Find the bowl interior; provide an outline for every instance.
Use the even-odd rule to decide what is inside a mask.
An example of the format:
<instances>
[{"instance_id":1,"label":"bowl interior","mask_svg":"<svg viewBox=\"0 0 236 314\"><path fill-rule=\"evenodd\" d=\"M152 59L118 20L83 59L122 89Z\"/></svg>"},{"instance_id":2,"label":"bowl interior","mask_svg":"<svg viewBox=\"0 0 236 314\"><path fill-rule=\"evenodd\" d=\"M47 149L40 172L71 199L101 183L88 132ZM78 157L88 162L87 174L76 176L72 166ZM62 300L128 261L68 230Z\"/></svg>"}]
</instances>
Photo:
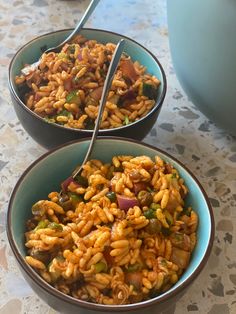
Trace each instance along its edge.
<instances>
[{"instance_id":1,"label":"bowl interior","mask_svg":"<svg viewBox=\"0 0 236 314\"><path fill-rule=\"evenodd\" d=\"M141 46L136 42L122 35L115 33L102 30L94 29L81 29L81 34L85 37L89 39L94 39L99 42L104 43L110 42L116 44L121 38L125 38L126 43L124 51L129 55L130 55L133 61L138 61L147 68L147 71L151 74L156 76L161 82L161 84L158 90L158 97L163 94L165 87L165 80L164 75L160 67L155 59L151 53ZM23 68L25 64L31 64L39 59L43 51L45 51L47 48L55 46L63 41L72 30L62 30L43 35L34 39L22 47L15 56L12 61L10 68L10 81L17 95L19 96L18 88L14 81L14 77L20 74L21 69Z\"/></svg>"},{"instance_id":2,"label":"bowl interior","mask_svg":"<svg viewBox=\"0 0 236 314\"><path fill-rule=\"evenodd\" d=\"M31 165L19 180L15 188L11 197L8 216L8 230L13 240L13 245L18 252L24 257L26 253L24 243L25 222L31 215L31 207L34 202L41 199L46 199L49 192L60 190L60 182L70 175L75 166L82 161L89 144L89 140L83 140L78 142L73 142L47 154ZM158 154L162 158L173 165L184 179L189 190L188 198L186 199L187 205L191 205L198 214L200 218L197 234L198 241L191 259L189 266L180 279L166 294L170 292L187 280L203 260L206 253L211 245L213 231L211 210L209 210L208 202L201 188L196 181L186 169L165 153L154 148L146 145L124 139L117 139L111 138L103 139L99 138L96 142L93 153L92 158L97 158L108 163L114 155L122 154L137 155L146 155L153 157ZM22 260L23 261L22 257L17 256Z\"/></svg>"}]
</instances>

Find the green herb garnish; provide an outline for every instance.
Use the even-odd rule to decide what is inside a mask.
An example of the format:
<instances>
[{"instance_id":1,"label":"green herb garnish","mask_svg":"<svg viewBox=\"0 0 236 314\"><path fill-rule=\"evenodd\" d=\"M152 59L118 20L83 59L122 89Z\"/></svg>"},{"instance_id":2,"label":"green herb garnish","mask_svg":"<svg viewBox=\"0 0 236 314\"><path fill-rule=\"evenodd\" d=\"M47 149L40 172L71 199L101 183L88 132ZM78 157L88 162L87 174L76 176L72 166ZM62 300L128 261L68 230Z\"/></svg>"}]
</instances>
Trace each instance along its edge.
<instances>
[{"instance_id":1,"label":"green herb garnish","mask_svg":"<svg viewBox=\"0 0 236 314\"><path fill-rule=\"evenodd\" d=\"M129 118L126 114L124 120L124 125L128 125L130 123Z\"/></svg>"},{"instance_id":2,"label":"green herb garnish","mask_svg":"<svg viewBox=\"0 0 236 314\"><path fill-rule=\"evenodd\" d=\"M116 200L116 193L114 192L108 192L106 195L106 196L111 202L115 202Z\"/></svg>"},{"instance_id":3,"label":"green herb garnish","mask_svg":"<svg viewBox=\"0 0 236 314\"><path fill-rule=\"evenodd\" d=\"M60 112L59 112L57 116L64 116L69 117L71 114L72 116L71 112L65 109L64 109Z\"/></svg>"},{"instance_id":4,"label":"green herb garnish","mask_svg":"<svg viewBox=\"0 0 236 314\"><path fill-rule=\"evenodd\" d=\"M81 103L81 101L79 95L77 93L78 91L77 90L73 90L73 91L69 93L66 97L66 102L69 103L74 103L78 105L82 104Z\"/></svg>"},{"instance_id":5,"label":"green herb garnish","mask_svg":"<svg viewBox=\"0 0 236 314\"><path fill-rule=\"evenodd\" d=\"M142 94L150 99L156 100L157 96L157 90L153 85L145 83L143 83L142 90Z\"/></svg>"},{"instance_id":6,"label":"green herb garnish","mask_svg":"<svg viewBox=\"0 0 236 314\"><path fill-rule=\"evenodd\" d=\"M47 220L42 220L44 221L40 221L34 230L36 231L40 229L44 229L48 227L49 223L49 221Z\"/></svg>"},{"instance_id":7,"label":"green herb garnish","mask_svg":"<svg viewBox=\"0 0 236 314\"><path fill-rule=\"evenodd\" d=\"M52 223L49 223L47 227L54 230L59 231L63 231L63 229L62 225L59 224L55 222L50 222Z\"/></svg>"},{"instance_id":8,"label":"green herb garnish","mask_svg":"<svg viewBox=\"0 0 236 314\"><path fill-rule=\"evenodd\" d=\"M151 208L149 208L146 212L145 210L143 215L148 219L156 218L156 210L155 210Z\"/></svg>"}]
</instances>

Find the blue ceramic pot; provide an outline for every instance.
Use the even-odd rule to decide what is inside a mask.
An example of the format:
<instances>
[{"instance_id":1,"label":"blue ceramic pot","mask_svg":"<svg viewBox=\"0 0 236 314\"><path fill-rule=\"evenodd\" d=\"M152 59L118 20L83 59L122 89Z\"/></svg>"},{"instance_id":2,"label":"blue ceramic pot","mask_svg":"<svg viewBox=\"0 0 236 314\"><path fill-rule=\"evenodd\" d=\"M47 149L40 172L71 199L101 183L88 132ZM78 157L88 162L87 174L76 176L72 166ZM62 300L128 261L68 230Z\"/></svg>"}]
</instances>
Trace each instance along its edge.
<instances>
[{"instance_id":1,"label":"blue ceramic pot","mask_svg":"<svg viewBox=\"0 0 236 314\"><path fill-rule=\"evenodd\" d=\"M170 45L173 62L177 76L184 90L196 106L209 118L214 122L228 131L232 134L236 135L236 125L235 121L236 113L236 40L235 32L236 26L236 1L210 0L168 0L167 4L168 22Z\"/></svg>"}]
</instances>

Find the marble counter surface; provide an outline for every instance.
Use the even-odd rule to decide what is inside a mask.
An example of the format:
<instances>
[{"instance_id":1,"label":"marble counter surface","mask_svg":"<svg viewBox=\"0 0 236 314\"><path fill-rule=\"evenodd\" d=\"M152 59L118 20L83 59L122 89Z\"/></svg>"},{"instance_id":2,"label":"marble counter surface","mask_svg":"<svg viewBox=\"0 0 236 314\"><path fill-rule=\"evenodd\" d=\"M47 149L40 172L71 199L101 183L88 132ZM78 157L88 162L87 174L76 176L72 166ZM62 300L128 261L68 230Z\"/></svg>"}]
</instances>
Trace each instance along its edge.
<instances>
[{"instance_id":1,"label":"marble counter surface","mask_svg":"<svg viewBox=\"0 0 236 314\"><path fill-rule=\"evenodd\" d=\"M138 41L147 47L158 57L166 72L168 83L168 92L159 118L151 132L144 141L161 148L176 157L192 170L200 181L207 192L214 210L216 229L214 245L208 264L184 297L168 311L168 314L201 313L216 314L231 314L236 313L236 174L236 139L218 128L194 107L181 89L174 72L169 51L165 1L161 0L102 0L87 25L91 27L104 28L124 34ZM19 47L34 37L41 34L54 30L73 27L90 1L22 0L0 1L0 82L1 86L0 101L0 182L1 186L0 203L0 314L21 314L25 313L34 314L55 314L55 312L39 299L24 280L20 273L13 255L8 244L5 227L8 202L10 194L20 175L33 161L46 151L31 139L21 126L14 112L8 90L7 75L8 65L13 55Z\"/></svg>"}]
</instances>

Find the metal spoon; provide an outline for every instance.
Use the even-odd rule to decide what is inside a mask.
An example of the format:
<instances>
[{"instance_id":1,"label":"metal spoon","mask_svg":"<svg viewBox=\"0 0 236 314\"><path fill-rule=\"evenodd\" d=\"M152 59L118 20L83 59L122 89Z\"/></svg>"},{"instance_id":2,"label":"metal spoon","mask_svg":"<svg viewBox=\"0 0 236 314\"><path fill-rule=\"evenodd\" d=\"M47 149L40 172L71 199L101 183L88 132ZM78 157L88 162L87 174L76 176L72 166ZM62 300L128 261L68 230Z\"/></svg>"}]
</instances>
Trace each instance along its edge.
<instances>
[{"instance_id":1,"label":"metal spoon","mask_svg":"<svg viewBox=\"0 0 236 314\"><path fill-rule=\"evenodd\" d=\"M125 43L125 39L121 39L117 45L115 50L113 54L111 62L109 66L107 75L105 81L100 102L99 107L98 115L96 120L95 125L92 136L89 146L88 150L80 167L73 172L72 177L73 179L77 178L75 177L80 174L83 168L83 166L88 160L90 156L94 146L95 142L99 129L99 127L102 115L106 102L107 96L111 86L112 82L114 76L119 62L124 48ZM62 190L61 193L59 194L62 194Z\"/></svg>"},{"instance_id":2,"label":"metal spoon","mask_svg":"<svg viewBox=\"0 0 236 314\"><path fill-rule=\"evenodd\" d=\"M99 2L101 0L92 0L89 5L87 9L82 17L78 23L75 28L72 32L63 42L56 46L50 48L45 51L44 52L44 53L55 52L59 51L63 46L79 33L81 29L84 25L92 13ZM24 74L22 75L27 75L31 72L33 71L39 66L41 57L40 58L40 59L32 64L30 65L28 65L21 70L21 72Z\"/></svg>"}]
</instances>

